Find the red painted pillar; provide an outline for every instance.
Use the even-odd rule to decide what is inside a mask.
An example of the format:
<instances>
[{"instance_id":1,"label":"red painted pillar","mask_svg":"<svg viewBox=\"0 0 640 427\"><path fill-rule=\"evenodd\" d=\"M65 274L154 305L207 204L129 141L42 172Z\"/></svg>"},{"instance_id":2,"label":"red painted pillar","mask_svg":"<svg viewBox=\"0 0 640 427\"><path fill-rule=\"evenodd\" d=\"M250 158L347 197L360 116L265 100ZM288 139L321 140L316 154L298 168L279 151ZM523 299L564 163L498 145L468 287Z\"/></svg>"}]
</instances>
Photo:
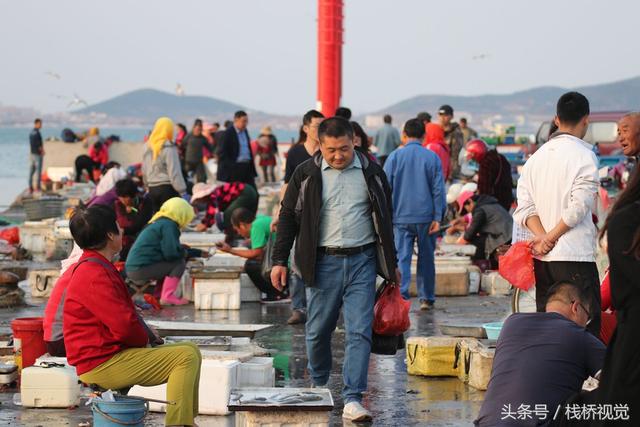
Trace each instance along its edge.
<instances>
[{"instance_id":1,"label":"red painted pillar","mask_svg":"<svg viewBox=\"0 0 640 427\"><path fill-rule=\"evenodd\" d=\"M342 84L342 74L343 14L343 0L318 0L318 89L317 108L327 117L333 116L340 103Z\"/></svg>"}]
</instances>

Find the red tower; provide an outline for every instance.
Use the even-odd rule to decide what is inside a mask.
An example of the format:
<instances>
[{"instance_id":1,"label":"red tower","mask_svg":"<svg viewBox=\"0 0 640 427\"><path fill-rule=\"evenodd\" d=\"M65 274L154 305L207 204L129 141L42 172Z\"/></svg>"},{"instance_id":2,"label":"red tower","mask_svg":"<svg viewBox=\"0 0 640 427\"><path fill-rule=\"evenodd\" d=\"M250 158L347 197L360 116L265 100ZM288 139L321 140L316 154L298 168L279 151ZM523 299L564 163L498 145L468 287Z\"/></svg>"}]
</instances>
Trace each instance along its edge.
<instances>
[{"instance_id":1,"label":"red tower","mask_svg":"<svg viewBox=\"0 0 640 427\"><path fill-rule=\"evenodd\" d=\"M318 89L317 108L327 117L333 116L340 103L342 84L342 76L343 12L343 0L318 0Z\"/></svg>"}]
</instances>

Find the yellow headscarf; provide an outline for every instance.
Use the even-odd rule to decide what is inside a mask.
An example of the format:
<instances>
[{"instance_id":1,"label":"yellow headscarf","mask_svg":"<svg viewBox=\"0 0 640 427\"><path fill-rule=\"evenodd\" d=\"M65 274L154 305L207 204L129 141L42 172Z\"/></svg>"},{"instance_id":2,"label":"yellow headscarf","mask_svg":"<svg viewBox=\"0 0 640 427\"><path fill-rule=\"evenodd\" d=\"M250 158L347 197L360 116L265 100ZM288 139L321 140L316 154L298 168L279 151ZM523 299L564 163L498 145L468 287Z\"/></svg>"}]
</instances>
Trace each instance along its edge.
<instances>
[{"instance_id":1,"label":"yellow headscarf","mask_svg":"<svg viewBox=\"0 0 640 427\"><path fill-rule=\"evenodd\" d=\"M95 127L93 127L89 129L88 136L98 136L99 134L99 128Z\"/></svg>"},{"instance_id":2,"label":"yellow headscarf","mask_svg":"<svg viewBox=\"0 0 640 427\"><path fill-rule=\"evenodd\" d=\"M185 200L179 197L175 197L168 200L163 204L158 212L153 216L149 222L150 223L154 222L160 218L164 217L172 220L178 224L180 229L186 227L193 219L195 215L193 207Z\"/></svg>"},{"instance_id":3,"label":"yellow headscarf","mask_svg":"<svg viewBox=\"0 0 640 427\"><path fill-rule=\"evenodd\" d=\"M152 132L148 139L147 143L153 153L153 160L155 161L162 149L162 147L166 141L173 141L174 124L172 120L166 117L161 117L156 122Z\"/></svg>"}]
</instances>

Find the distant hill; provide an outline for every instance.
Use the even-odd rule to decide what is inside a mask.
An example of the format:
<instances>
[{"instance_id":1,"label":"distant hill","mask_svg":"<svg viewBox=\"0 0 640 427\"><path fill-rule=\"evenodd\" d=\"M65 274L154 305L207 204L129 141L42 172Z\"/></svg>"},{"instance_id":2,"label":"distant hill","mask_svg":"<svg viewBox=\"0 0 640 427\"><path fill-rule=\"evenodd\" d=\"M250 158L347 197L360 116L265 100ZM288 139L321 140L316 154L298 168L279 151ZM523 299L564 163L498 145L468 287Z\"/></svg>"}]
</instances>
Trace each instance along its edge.
<instances>
[{"instance_id":1,"label":"distant hill","mask_svg":"<svg viewBox=\"0 0 640 427\"><path fill-rule=\"evenodd\" d=\"M549 87L540 87L503 95L460 96L440 95L420 95L399 102L377 112L376 114L390 113L403 117L410 117L421 111L425 111L435 114L440 105L449 104L457 111L483 118L499 115L508 120L520 116L524 116L526 124L544 117L550 118L555 112L555 105L560 95L570 90L576 90L588 97L592 111L619 110L640 110L640 76L630 79L604 84L573 88Z\"/></svg>"},{"instance_id":2,"label":"distant hill","mask_svg":"<svg viewBox=\"0 0 640 427\"><path fill-rule=\"evenodd\" d=\"M89 114L93 113L104 114L112 118L126 118L152 121L161 116L167 116L177 118L190 117L197 117L203 115L213 116L222 115L227 116L244 107L233 103L205 96L180 96L153 89L140 89L123 94L107 100L73 112L75 114Z\"/></svg>"}]
</instances>

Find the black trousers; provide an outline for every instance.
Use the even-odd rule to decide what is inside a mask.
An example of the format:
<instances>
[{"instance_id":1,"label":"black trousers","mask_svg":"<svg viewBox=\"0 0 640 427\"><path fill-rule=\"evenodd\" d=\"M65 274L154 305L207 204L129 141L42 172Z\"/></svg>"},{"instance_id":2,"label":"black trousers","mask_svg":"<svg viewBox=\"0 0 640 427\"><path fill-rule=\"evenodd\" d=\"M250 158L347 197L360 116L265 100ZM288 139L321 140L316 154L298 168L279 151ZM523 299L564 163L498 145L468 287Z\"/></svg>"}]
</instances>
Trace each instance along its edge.
<instances>
[{"instance_id":1,"label":"black trousers","mask_svg":"<svg viewBox=\"0 0 640 427\"><path fill-rule=\"evenodd\" d=\"M245 263L244 269L247 274L254 284L259 290L267 295L267 298L273 299L273 298L284 295L282 293L273 287L271 281L266 281L262 276L261 272L262 266L262 262L257 260L249 259Z\"/></svg>"},{"instance_id":2,"label":"black trousers","mask_svg":"<svg viewBox=\"0 0 640 427\"><path fill-rule=\"evenodd\" d=\"M181 195L169 184L162 185L153 187L149 187L149 197L151 201L152 209L154 214L159 211L163 203L168 200L174 197L178 197Z\"/></svg>"},{"instance_id":3,"label":"black trousers","mask_svg":"<svg viewBox=\"0 0 640 427\"><path fill-rule=\"evenodd\" d=\"M250 185L255 188L256 187L254 174L253 173L253 165L249 162L238 162L233 165L230 176L229 182L241 182Z\"/></svg>"},{"instance_id":4,"label":"black trousers","mask_svg":"<svg viewBox=\"0 0 640 427\"><path fill-rule=\"evenodd\" d=\"M547 293L551 286L560 281L567 281L575 284L585 291L591 298L590 314L591 320L587 328L591 333L598 337L600 336L601 310L600 284L598 270L595 262L567 262L563 261L545 262L534 259L534 267L536 283L536 304L538 312L544 312L546 307Z\"/></svg>"},{"instance_id":5,"label":"black trousers","mask_svg":"<svg viewBox=\"0 0 640 427\"><path fill-rule=\"evenodd\" d=\"M94 182L93 172L95 168L100 168L89 156L85 155L79 155L75 160L76 179L74 180L77 182L81 182L82 176L82 172L85 171L87 172L90 181Z\"/></svg>"},{"instance_id":6,"label":"black trousers","mask_svg":"<svg viewBox=\"0 0 640 427\"><path fill-rule=\"evenodd\" d=\"M206 183L207 177L204 163L201 161L196 163L186 162L186 168L187 172L195 174L195 183Z\"/></svg>"}]
</instances>

